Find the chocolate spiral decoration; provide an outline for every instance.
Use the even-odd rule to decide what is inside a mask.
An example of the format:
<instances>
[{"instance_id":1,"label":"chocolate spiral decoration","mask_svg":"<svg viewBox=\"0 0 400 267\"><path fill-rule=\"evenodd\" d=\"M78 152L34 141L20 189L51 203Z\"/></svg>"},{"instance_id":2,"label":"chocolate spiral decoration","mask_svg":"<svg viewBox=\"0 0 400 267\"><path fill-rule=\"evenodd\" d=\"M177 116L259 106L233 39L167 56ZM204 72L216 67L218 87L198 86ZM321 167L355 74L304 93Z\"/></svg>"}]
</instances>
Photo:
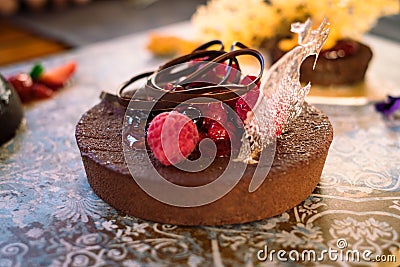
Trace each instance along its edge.
<instances>
[{"instance_id":1,"label":"chocolate spiral decoration","mask_svg":"<svg viewBox=\"0 0 400 267\"><path fill-rule=\"evenodd\" d=\"M185 101L196 103L196 98L202 97L206 97L227 103L238 98L242 95L253 89L260 80L263 72L265 63L262 54L258 51L250 48L239 42L233 43L229 51L225 51L223 43L219 40L214 40L201 45L193 50L192 53L175 58L160 66L156 71L139 74L133 77L122 85L118 91L117 98L119 103L127 108L131 101L135 102L131 105L136 109L141 110L148 110L151 106L154 111L170 110L179 104ZM259 72L255 79L248 84L244 85L240 85L240 66L237 58L244 55L248 55L257 59L260 65ZM201 80L202 77L212 70L218 65L227 62L226 66L227 70L223 79L216 84L211 82ZM127 93L127 89L134 83L145 78L147 82L143 88L136 88ZM228 80L231 76L231 72L234 63L238 72L234 76L234 80L230 82ZM220 49L210 49L217 45Z\"/></svg>"}]
</instances>

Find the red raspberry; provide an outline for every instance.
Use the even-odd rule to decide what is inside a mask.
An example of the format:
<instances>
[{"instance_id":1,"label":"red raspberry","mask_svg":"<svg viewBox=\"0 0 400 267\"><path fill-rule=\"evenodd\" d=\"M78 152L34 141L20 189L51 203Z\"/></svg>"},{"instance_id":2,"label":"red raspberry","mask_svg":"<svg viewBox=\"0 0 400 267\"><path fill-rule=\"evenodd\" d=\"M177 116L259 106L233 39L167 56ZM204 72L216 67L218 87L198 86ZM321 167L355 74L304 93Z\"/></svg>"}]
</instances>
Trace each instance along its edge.
<instances>
[{"instance_id":1,"label":"red raspberry","mask_svg":"<svg viewBox=\"0 0 400 267\"><path fill-rule=\"evenodd\" d=\"M257 77L252 75L246 75L240 82L241 85L248 85L252 82L257 79ZM257 84L256 84L258 88L260 87L260 83L262 82L258 81Z\"/></svg>"},{"instance_id":2,"label":"red raspberry","mask_svg":"<svg viewBox=\"0 0 400 267\"><path fill-rule=\"evenodd\" d=\"M172 91L181 91L185 89L180 85L175 85L172 83L167 83L165 87L164 88L165 90Z\"/></svg>"},{"instance_id":3,"label":"red raspberry","mask_svg":"<svg viewBox=\"0 0 400 267\"><path fill-rule=\"evenodd\" d=\"M213 123L212 123L208 130L207 135L210 138L215 142L224 141L229 140L229 134L227 130L227 129L223 128L225 127L219 123L215 122Z\"/></svg>"},{"instance_id":4,"label":"red raspberry","mask_svg":"<svg viewBox=\"0 0 400 267\"><path fill-rule=\"evenodd\" d=\"M206 57L197 58L190 60L189 63L192 63L194 65L195 63L199 63L200 61L200 63L207 62L209 58L210 57L204 56Z\"/></svg>"},{"instance_id":5,"label":"red raspberry","mask_svg":"<svg viewBox=\"0 0 400 267\"><path fill-rule=\"evenodd\" d=\"M182 161L189 156L196 147L199 140L199 134L196 126L191 119L186 116L175 111L170 112L164 112L157 115L150 124L147 133L147 142L154 155L162 164L167 166L176 164Z\"/></svg>"},{"instance_id":6,"label":"red raspberry","mask_svg":"<svg viewBox=\"0 0 400 267\"><path fill-rule=\"evenodd\" d=\"M286 112L283 111L283 109L279 109L276 113L275 125L276 133L276 137L277 137L282 134L283 130L283 127L287 118L287 116Z\"/></svg>"},{"instance_id":7,"label":"red raspberry","mask_svg":"<svg viewBox=\"0 0 400 267\"><path fill-rule=\"evenodd\" d=\"M237 76L239 72L237 68L237 65L234 63L230 66L225 63L221 63L217 65L214 70L216 76L219 77L219 81L220 81L224 78L228 71L229 70L230 70L229 77L228 75L227 82L229 83L233 82L235 78L236 74Z\"/></svg>"},{"instance_id":8,"label":"red raspberry","mask_svg":"<svg viewBox=\"0 0 400 267\"><path fill-rule=\"evenodd\" d=\"M228 118L227 111L223 103L219 102L211 102L213 103L209 103L206 107L202 107L202 113L204 117L204 124L207 129L211 126L211 124L215 121L222 123L223 123L227 122Z\"/></svg>"},{"instance_id":9,"label":"red raspberry","mask_svg":"<svg viewBox=\"0 0 400 267\"><path fill-rule=\"evenodd\" d=\"M239 140L236 133L236 128L232 122L228 122L225 124L226 128L218 122L213 122L215 123L212 123L208 130L207 135L207 136L215 142L217 149L217 156L229 156L231 151L231 142L232 140L232 145L235 149Z\"/></svg>"},{"instance_id":10,"label":"red raspberry","mask_svg":"<svg viewBox=\"0 0 400 267\"><path fill-rule=\"evenodd\" d=\"M227 83L232 83L235 79L235 78L237 74L238 76L239 72L237 69L237 65L234 63L230 66L225 63L215 63L215 65L212 69L202 76L201 80L207 82L211 84L218 84L224 79L226 75L228 70L231 70L227 79Z\"/></svg>"},{"instance_id":11,"label":"red raspberry","mask_svg":"<svg viewBox=\"0 0 400 267\"><path fill-rule=\"evenodd\" d=\"M174 88L174 84L172 83L167 83L164 88L164 89L169 91L173 91Z\"/></svg>"},{"instance_id":12,"label":"red raspberry","mask_svg":"<svg viewBox=\"0 0 400 267\"><path fill-rule=\"evenodd\" d=\"M199 134L199 140L198 145L194 153L196 153L199 158L200 154L200 150L199 147L201 142L202 147L201 156L210 157L214 156L213 151L214 153L214 147L209 144L213 141L207 142L209 141L204 141L206 142L202 143L203 139L208 139L207 132L200 131Z\"/></svg>"},{"instance_id":13,"label":"red raspberry","mask_svg":"<svg viewBox=\"0 0 400 267\"><path fill-rule=\"evenodd\" d=\"M354 55L355 54L359 51L360 47L358 43L352 40L346 39L342 40L338 40L335 46L328 50L325 50L321 51L321 55L328 59L332 59L341 58L348 56Z\"/></svg>"},{"instance_id":14,"label":"red raspberry","mask_svg":"<svg viewBox=\"0 0 400 267\"><path fill-rule=\"evenodd\" d=\"M244 121L247 117L248 112L251 112L255 105L259 96L259 92L258 88L256 88L251 90L247 93L237 100L235 107L235 111L242 121Z\"/></svg>"}]
</instances>

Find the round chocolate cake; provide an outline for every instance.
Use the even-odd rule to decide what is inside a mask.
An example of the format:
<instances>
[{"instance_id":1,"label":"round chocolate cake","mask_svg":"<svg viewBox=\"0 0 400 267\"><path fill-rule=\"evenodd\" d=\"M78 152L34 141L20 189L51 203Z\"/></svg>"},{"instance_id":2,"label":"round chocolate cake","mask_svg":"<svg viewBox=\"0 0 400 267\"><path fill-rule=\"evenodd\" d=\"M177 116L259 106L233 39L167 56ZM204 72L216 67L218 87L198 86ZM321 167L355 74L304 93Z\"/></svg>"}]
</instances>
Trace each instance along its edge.
<instances>
[{"instance_id":1,"label":"round chocolate cake","mask_svg":"<svg viewBox=\"0 0 400 267\"><path fill-rule=\"evenodd\" d=\"M248 188L257 164L249 164L236 186L223 197L211 203L195 207L179 207L166 204L157 200L143 191L133 178L126 164L123 149L122 127L126 108L111 98L106 97L97 105L84 114L76 127L76 137L89 183L98 196L115 208L132 216L157 222L182 225L217 225L243 223L262 219L276 215L294 207L310 195L319 181L333 135L332 127L327 117L313 106L305 104L301 113L286 132L279 136L276 146L276 151L271 168L265 180L258 189L250 193ZM187 172L180 170L173 166L164 166L155 159L151 158L154 168L167 180L173 183L188 187L201 185L212 182L226 167L228 159L224 157L216 157L210 166L199 172ZM137 165L138 173L145 175L139 161ZM137 153L147 153L139 151Z\"/></svg>"},{"instance_id":2,"label":"round chocolate cake","mask_svg":"<svg viewBox=\"0 0 400 267\"><path fill-rule=\"evenodd\" d=\"M303 102L307 88L300 87L298 72L287 71L300 67L286 68L287 64L301 62L295 59L278 66L267 73L267 85L260 88L264 67L264 58L260 52L236 41L227 52L220 40L214 40L200 46L191 53L171 60L154 71L137 75L122 85L117 96L102 92L102 101L83 115L76 128L76 137L89 183L98 196L117 209L136 217L163 223L183 225L217 225L243 223L262 219L279 214L297 205L311 194L319 180L333 135L332 127L327 117L315 108ZM251 56L259 62L258 76L241 73L239 56ZM301 51L294 51L292 57L305 57ZM284 76L283 82L294 79L283 86L279 75L269 75L278 73ZM321 36L325 37L327 32L321 26ZM266 86L274 95L268 97ZM137 80L147 80L138 86Z\"/></svg>"}]
</instances>

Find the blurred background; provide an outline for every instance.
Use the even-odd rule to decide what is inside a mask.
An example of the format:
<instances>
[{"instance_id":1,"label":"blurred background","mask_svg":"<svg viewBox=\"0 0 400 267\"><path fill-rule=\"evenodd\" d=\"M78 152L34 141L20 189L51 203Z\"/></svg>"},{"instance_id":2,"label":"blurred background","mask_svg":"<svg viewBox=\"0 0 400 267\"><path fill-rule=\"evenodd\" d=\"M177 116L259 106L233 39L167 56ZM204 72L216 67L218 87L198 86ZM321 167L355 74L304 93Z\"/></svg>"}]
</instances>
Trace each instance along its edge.
<instances>
[{"instance_id":1,"label":"blurred background","mask_svg":"<svg viewBox=\"0 0 400 267\"><path fill-rule=\"evenodd\" d=\"M15 63L33 58L57 53L82 46L111 39L162 26L190 19L198 6L207 2L207 0L0 0L0 66ZM400 42L400 15L381 18L370 33Z\"/></svg>"}]
</instances>

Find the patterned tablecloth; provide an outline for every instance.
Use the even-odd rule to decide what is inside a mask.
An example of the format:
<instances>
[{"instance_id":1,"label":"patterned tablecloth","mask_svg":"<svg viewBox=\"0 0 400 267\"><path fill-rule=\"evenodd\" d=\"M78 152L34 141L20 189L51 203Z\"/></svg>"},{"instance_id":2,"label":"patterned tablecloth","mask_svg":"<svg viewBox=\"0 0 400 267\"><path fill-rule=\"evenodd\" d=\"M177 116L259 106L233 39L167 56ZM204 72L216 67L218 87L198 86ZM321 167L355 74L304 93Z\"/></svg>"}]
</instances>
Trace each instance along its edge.
<instances>
[{"instance_id":1,"label":"patterned tablecloth","mask_svg":"<svg viewBox=\"0 0 400 267\"><path fill-rule=\"evenodd\" d=\"M292 266L291 258L316 252L317 257L324 258L324 263L343 266L377 264L363 261L361 253L371 251L373 256L363 255L372 258L376 255L384 256L386 260L393 260L392 254L397 256L397 262L385 266L400 265L400 126L385 120L374 109L372 105L350 106L322 105L318 107L328 114L334 127L334 138L319 185L310 197L293 209L273 218L247 224L218 227L181 227L144 221L121 214L98 198L88 184L74 136L75 126L82 114L97 102L101 90L114 92L120 84L134 74L153 68L161 63L145 50L148 32L89 46L64 54L42 60L46 66L53 66L74 58L78 63L78 70L71 86L61 91L51 100L40 101L25 107L26 123L13 140L0 148L0 266L227 266ZM376 77L386 86L391 86L400 94L399 80L400 54L400 45L368 35L364 40L373 47L375 57L371 64L368 75ZM3 67L0 72L7 76L22 70L27 71L34 62L25 62L18 65ZM350 257L340 256L356 251L360 252L361 258L359 263ZM266 250L273 255L274 261L262 260ZM299 265L305 264L321 266L321 262L298 261ZM170 27L165 30L186 28L184 24ZM329 250L337 250L336 254L332 252L332 257L328 257ZM281 249L287 254L277 253Z\"/></svg>"}]
</instances>

